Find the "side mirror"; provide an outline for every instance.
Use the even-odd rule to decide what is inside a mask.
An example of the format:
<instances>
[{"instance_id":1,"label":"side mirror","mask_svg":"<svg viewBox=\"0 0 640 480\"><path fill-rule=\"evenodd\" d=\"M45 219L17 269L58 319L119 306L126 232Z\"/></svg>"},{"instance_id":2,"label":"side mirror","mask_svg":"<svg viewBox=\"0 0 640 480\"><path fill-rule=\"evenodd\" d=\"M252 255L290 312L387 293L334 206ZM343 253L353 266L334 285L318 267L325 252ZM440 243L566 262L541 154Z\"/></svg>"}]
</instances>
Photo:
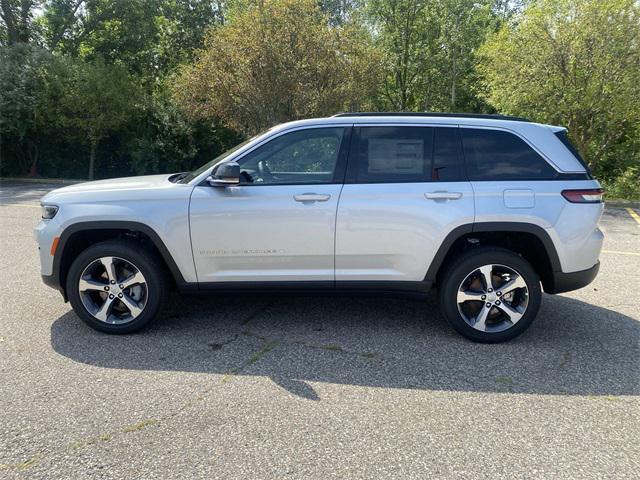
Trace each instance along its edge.
<instances>
[{"instance_id":1,"label":"side mirror","mask_svg":"<svg viewBox=\"0 0 640 480\"><path fill-rule=\"evenodd\" d=\"M220 165L211 176L206 179L207 183L212 186L226 186L239 184L240 180L240 167L238 163L234 162L228 162Z\"/></svg>"}]
</instances>

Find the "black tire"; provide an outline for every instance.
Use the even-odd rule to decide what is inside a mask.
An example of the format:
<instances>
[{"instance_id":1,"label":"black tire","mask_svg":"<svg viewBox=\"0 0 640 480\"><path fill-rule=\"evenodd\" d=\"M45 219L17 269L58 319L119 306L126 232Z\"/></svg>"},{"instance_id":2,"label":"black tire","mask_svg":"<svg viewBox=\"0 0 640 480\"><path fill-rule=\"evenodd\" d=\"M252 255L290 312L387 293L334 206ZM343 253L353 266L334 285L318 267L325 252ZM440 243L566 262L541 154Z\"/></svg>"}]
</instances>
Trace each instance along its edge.
<instances>
[{"instance_id":1,"label":"black tire","mask_svg":"<svg viewBox=\"0 0 640 480\"><path fill-rule=\"evenodd\" d=\"M124 240L111 240L93 245L80 253L71 266L68 273L66 283L67 294L74 311L87 325L96 330L111 334L126 334L138 331L159 316L164 306L164 302L169 292L169 281L165 266L162 259L158 255L136 242ZM112 324L97 319L87 308L82 301L79 286L80 277L85 269L98 259L103 257L117 257L133 264L142 274L146 281L145 304L139 315L126 323Z\"/></svg>"},{"instance_id":2,"label":"black tire","mask_svg":"<svg viewBox=\"0 0 640 480\"><path fill-rule=\"evenodd\" d=\"M440 306L442 313L455 330L468 339L483 343L495 343L502 342L515 338L526 330L537 315L541 302L542 293L539 276L530 264L520 256L509 250L496 247L473 247L447 266L442 278L439 288L439 294ZM480 331L467 322L459 310L457 297L460 286L470 274L485 265L498 265L507 267L518 272L526 284L528 292L528 302L521 318L512 324L504 321L498 325L506 330L492 332ZM501 311L491 306L489 311L494 317L501 318ZM484 301L475 304L485 308Z\"/></svg>"}]
</instances>

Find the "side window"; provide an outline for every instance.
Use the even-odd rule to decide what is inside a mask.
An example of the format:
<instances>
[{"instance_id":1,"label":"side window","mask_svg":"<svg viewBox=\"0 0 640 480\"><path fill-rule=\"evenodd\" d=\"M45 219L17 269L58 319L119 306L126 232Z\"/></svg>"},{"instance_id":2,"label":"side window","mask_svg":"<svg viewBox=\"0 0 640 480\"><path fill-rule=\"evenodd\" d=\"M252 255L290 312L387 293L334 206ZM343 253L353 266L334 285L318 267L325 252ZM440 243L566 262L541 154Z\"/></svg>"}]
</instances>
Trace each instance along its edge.
<instances>
[{"instance_id":1,"label":"side window","mask_svg":"<svg viewBox=\"0 0 640 480\"><path fill-rule=\"evenodd\" d=\"M358 183L424 182L430 177L433 139L433 129L429 127L361 127L359 131L358 140L355 144L350 155L350 179Z\"/></svg>"},{"instance_id":2,"label":"side window","mask_svg":"<svg viewBox=\"0 0 640 480\"><path fill-rule=\"evenodd\" d=\"M299 130L279 136L254 150L238 160L241 168L241 184L249 185L254 184L307 184L332 183L344 133L344 128L315 128Z\"/></svg>"},{"instance_id":3,"label":"side window","mask_svg":"<svg viewBox=\"0 0 640 480\"><path fill-rule=\"evenodd\" d=\"M457 127L440 127L435 128L434 137L433 162L431 173L431 181L447 181L451 182L458 181L465 181L466 179L464 164L460 149L460 139Z\"/></svg>"},{"instance_id":4,"label":"side window","mask_svg":"<svg viewBox=\"0 0 640 480\"><path fill-rule=\"evenodd\" d=\"M461 128L464 153L467 164L467 171L471 180L491 180L495 181L510 180L529 180L552 179L556 178L558 172L524 141L512 133L497 130Z\"/></svg>"}]
</instances>

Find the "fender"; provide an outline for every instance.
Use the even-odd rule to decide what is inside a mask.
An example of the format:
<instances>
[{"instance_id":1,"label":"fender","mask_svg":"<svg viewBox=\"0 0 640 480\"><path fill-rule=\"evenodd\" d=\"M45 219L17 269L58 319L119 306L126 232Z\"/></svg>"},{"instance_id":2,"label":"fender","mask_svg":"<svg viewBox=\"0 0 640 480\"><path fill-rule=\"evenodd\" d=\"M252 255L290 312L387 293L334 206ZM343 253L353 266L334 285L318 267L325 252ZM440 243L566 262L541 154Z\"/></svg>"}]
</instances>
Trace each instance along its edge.
<instances>
[{"instance_id":1,"label":"fender","mask_svg":"<svg viewBox=\"0 0 640 480\"><path fill-rule=\"evenodd\" d=\"M148 236L163 258L178 286L188 285L166 246L154 229L147 225L139 222L129 221L90 221L88 222L81 222L72 224L63 230L54 257L52 275L45 281L48 285L57 287L66 297L63 276L60 270L63 254L66 244L73 234L83 231L105 229L112 229L127 230L133 232L140 232Z\"/></svg>"},{"instance_id":2,"label":"fender","mask_svg":"<svg viewBox=\"0 0 640 480\"><path fill-rule=\"evenodd\" d=\"M455 241L467 234L477 232L520 232L532 234L539 239L544 247L554 273L562 271L558 254L551 238L544 228L534 224L518 222L482 222L478 223L461 225L455 228L446 236L429 267L424 281L435 283L436 276L447 254Z\"/></svg>"}]
</instances>

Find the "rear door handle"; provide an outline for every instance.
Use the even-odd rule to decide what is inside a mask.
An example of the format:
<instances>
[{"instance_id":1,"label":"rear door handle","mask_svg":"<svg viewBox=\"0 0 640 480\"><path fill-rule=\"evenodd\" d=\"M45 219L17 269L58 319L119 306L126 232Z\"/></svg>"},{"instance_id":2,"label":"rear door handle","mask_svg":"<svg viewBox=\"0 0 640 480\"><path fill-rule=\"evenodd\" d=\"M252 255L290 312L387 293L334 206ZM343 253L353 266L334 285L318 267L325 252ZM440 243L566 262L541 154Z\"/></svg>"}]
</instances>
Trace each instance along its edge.
<instances>
[{"instance_id":1,"label":"rear door handle","mask_svg":"<svg viewBox=\"0 0 640 480\"><path fill-rule=\"evenodd\" d=\"M462 193L460 192L436 191L434 192L429 192L424 194L425 198L432 200L456 200L462 198Z\"/></svg>"},{"instance_id":2,"label":"rear door handle","mask_svg":"<svg viewBox=\"0 0 640 480\"><path fill-rule=\"evenodd\" d=\"M298 194L294 195L294 200L298 202L321 202L328 201L332 196L328 194L304 193L305 194Z\"/></svg>"}]
</instances>

